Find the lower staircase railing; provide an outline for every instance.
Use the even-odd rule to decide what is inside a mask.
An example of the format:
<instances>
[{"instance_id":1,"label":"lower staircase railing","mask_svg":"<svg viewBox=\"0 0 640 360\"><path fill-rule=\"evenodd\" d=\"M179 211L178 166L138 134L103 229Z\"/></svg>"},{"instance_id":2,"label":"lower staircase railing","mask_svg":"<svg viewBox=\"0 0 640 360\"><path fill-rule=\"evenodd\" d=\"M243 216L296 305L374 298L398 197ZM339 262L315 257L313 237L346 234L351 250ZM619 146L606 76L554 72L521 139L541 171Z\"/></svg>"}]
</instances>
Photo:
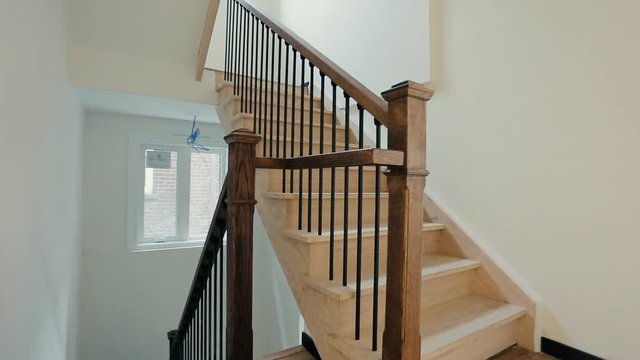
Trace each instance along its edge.
<instances>
[{"instance_id":1,"label":"lower staircase railing","mask_svg":"<svg viewBox=\"0 0 640 360\"><path fill-rule=\"evenodd\" d=\"M171 360L218 359L253 359L252 313L253 217L255 205L255 145L261 138L253 133L238 131L224 138L229 146L229 156L228 171L216 208L185 306L177 329L168 333ZM224 242L225 232L227 240L227 249L225 255Z\"/></svg>"}]
</instances>

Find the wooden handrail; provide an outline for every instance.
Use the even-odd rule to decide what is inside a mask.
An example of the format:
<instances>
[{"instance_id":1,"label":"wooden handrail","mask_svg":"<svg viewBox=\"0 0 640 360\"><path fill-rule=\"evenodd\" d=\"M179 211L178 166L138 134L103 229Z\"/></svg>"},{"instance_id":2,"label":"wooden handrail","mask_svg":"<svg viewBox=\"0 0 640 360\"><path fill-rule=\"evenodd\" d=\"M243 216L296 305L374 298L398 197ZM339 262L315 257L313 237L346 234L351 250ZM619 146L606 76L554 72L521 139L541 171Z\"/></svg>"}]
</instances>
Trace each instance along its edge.
<instances>
[{"instance_id":1,"label":"wooden handrail","mask_svg":"<svg viewBox=\"0 0 640 360\"><path fill-rule=\"evenodd\" d=\"M307 42L294 33L294 32L278 22L269 18L258 10L248 2L244 0L235 0L266 25L280 37L288 43L303 56L341 88L352 98L356 101L383 125L389 128L391 124L389 119L387 103L361 83Z\"/></svg>"},{"instance_id":2,"label":"wooden handrail","mask_svg":"<svg viewBox=\"0 0 640 360\"><path fill-rule=\"evenodd\" d=\"M404 163L404 153L400 151L388 150L372 148L338 152L289 158L256 158L255 163L257 168L276 169L310 169L354 166L402 166Z\"/></svg>"}]
</instances>

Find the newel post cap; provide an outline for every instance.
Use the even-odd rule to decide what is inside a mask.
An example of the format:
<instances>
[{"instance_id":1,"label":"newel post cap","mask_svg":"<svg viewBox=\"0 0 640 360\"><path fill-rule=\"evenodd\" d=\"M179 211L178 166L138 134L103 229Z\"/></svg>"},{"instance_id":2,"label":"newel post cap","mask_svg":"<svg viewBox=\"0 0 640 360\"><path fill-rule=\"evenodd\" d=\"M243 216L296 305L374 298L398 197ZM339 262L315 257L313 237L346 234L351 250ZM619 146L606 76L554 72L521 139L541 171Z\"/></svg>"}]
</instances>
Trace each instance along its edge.
<instances>
[{"instance_id":1,"label":"newel post cap","mask_svg":"<svg viewBox=\"0 0 640 360\"><path fill-rule=\"evenodd\" d=\"M387 90L382 93L383 98L389 102L400 98L404 98L409 97L419 99L424 101L428 101L433 96L434 92L433 90L427 88L421 84L408 80L392 86L391 89Z\"/></svg>"},{"instance_id":2,"label":"newel post cap","mask_svg":"<svg viewBox=\"0 0 640 360\"><path fill-rule=\"evenodd\" d=\"M233 131L228 135L223 138L227 144L237 143L241 143L256 144L261 140L261 136L257 135L248 129L242 128Z\"/></svg>"}]
</instances>

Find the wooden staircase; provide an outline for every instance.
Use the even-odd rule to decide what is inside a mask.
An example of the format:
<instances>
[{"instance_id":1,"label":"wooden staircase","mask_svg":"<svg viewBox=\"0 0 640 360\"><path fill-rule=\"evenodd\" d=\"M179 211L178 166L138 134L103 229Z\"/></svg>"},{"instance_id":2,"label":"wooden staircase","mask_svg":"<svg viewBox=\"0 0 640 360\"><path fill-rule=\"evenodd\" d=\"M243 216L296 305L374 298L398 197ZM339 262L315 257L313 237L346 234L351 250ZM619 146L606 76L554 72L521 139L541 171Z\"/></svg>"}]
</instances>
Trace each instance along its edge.
<instances>
[{"instance_id":1,"label":"wooden staircase","mask_svg":"<svg viewBox=\"0 0 640 360\"><path fill-rule=\"evenodd\" d=\"M426 104L434 92L410 81L397 84L378 96L291 31L259 12L245 0L227 0L225 69L216 73L217 111L229 145L229 169L178 328L168 333L172 360L203 359L251 360L253 356L252 304L253 216L256 207L317 349L324 360L408 360L427 359L450 360L479 360L491 358L516 344L528 350L536 349L536 303L425 194L427 131ZM309 358L299 349L274 355L271 359ZM222 244L226 233L228 247Z\"/></svg>"},{"instance_id":2,"label":"wooden staircase","mask_svg":"<svg viewBox=\"0 0 640 360\"><path fill-rule=\"evenodd\" d=\"M381 351L372 351L371 344L373 229L373 200L374 168L364 168L363 218L361 340L354 339L354 329L356 286L355 281L356 228L355 215L350 216L348 260L348 285L342 285L342 261L336 261L334 281L328 279L328 265L330 255L329 232L329 213L325 214L321 228L325 229L322 235L306 231L307 223L303 218L302 230L298 230L298 192L282 192L283 171L278 169L258 170L256 198L258 211L309 329L324 359L382 359ZM465 254L477 249L473 243L459 244L469 238L455 239L445 223L437 223L425 208L422 235L422 276L420 325L421 347L421 359L486 359L517 343L528 348L533 349L533 306L519 295L522 301L510 304L516 286L481 252L470 258ZM220 103L218 113L226 133L253 126L254 114L240 111L240 97L233 94L233 82L223 80L223 75L218 73L216 89ZM379 289L381 304L378 308L381 328L384 328L386 251L388 242L386 227L388 195L385 182L381 196L381 247ZM324 202L323 211L329 212L329 192L318 193L316 180L312 187L312 208L317 210L319 201ZM343 188L344 169L338 168L336 172L338 190L335 212L343 214L344 195L340 195ZM334 237L342 239L344 235L342 217L338 216L334 224ZM343 246L340 240L333 248L333 259L343 259ZM348 199L350 212L356 209L357 194L350 193ZM307 205L307 180L303 180L303 214ZM357 189L357 177L353 175L349 177L350 189ZM349 137L353 148L357 148L357 135L352 132ZM318 225L315 216L312 220L312 228L317 229ZM500 274L497 282L491 277L491 272ZM256 152L261 155L262 143L258 143ZM325 109L325 116L332 116L330 109ZM382 343L382 332L378 332L379 343ZM323 189L330 189L329 184L325 182ZM354 172L358 169L353 167L349 171ZM489 271L483 262L488 262Z\"/></svg>"}]
</instances>

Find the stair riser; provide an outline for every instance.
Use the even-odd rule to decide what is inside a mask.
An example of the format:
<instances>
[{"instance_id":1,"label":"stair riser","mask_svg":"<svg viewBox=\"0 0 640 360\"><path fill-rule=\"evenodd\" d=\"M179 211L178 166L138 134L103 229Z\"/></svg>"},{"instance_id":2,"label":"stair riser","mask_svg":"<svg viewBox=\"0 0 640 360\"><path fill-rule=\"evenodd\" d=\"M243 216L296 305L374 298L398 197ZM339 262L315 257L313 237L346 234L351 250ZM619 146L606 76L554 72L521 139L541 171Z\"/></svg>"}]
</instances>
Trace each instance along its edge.
<instances>
[{"instance_id":1,"label":"stair riser","mask_svg":"<svg viewBox=\"0 0 640 360\"><path fill-rule=\"evenodd\" d=\"M269 191L281 192L283 175L281 170L271 170L269 176ZM375 192L375 171L366 171L373 168L367 167L363 173L363 192ZM337 168L335 171L335 192L339 194L344 192L344 168ZM357 167L351 167L349 171L349 191L357 191L358 181L358 174ZM330 193L332 184L331 179L331 169L324 169L322 182L324 193ZM312 191L318 192L319 186L319 170L314 169L312 179ZM299 170L293 170L294 188L294 192L298 192L299 178ZM308 191L308 172L304 171L302 176L303 192ZM381 192L387 192L386 175L380 174L381 185L380 186ZM290 191L290 177L291 171L287 170L285 175L286 179L286 191Z\"/></svg>"},{"instance_id":2,"label":"stair riser","mask_svg":"<svg viewBox=\"0 0 640 360\"><path fill-rule=\"evenodd\" d=\"M278 143L276 136L274 135L273 141L270 141L269 137L265 138L258 143L257 148L257 156L276 157L276 151ZM288 154L290 154L292 144L295 156L300 156L300 142L295 141L292 143L291 141L287 141L286 149ZM320 143L312 143L312 154L320 154ZM302 148L302 155L309 155L309 144L306 139ZM332 149L330 144L325 144L323 147L323 153L330 153ZM280 143L280 154L282 155L284 151L284 144L282 140ZM267 153L263 154L263 141L266 141L266 152ZM272 149L272 156L270 156L270 145Z\"/></svg>"},{"instance_id":3,"label":"stair riser","mask_svg":"<svg viewBox=\"0 0 640 360\"><path fill-rule=\"evenodd\" d=\"M262 85L262 92L260 87L254 88L245 88L245 91L250 91L249 97L253 100L256 96L259 102L265 103L265 95L266 97L266 103L270 104L272 100L271 97L271 91L270 84L266 91L264 83ZM291 88L287 89L288 93L286 97L288 105L294 105L299 109L302 98L300 94L300 88L296 87L296 95L294 99ZM218 92L222 98L227 98L233 95L233 86L227 86ZM282 105L284 105L285 97L285 89L282 85L280 92L280 101ZM278 98L278 87L274 85L273 102L277 104ZM310 101L310 97L307 91L305 91L306 96L304 98L304 102L305 108L308 108ZM319 107L322 100L315 96L314 103L314 107ZM325 108L330 104L326 98L325 100ZM241 94L235 94L239 96ZM294 100L296 104L293 104Z\"/></svg>"},{"instance_id":4,"label":"stair riser","mask_svg":"<svg viewBox=\"0 0 640 360\"><path fill-rule=\"evenodd\" d=\"M309 275L316 278L323 279L328 279L328 274L330 247L329 242L317 242L309 244ZM373 236L364 236L362 240L362 280L373 279L374 252L375 244ZM347 273L349 282L355 282L357 267L357 237L350 237L348 243L348 269ZM428 231L424 230L422 240L423 254L433 254L438 252L441 231ZM334 245L334 279L342 279L343 257L343 250L344 244L342 234L337 234ZM386 274L386 267L387 259L386 255L387 241L387 235L380 235L380 265L379 274L382 275Z\"/></svg>"},{"instance_id":5,"label":"stair riser","mask_svg":"<svg viewBox=\"0 0 640 360\"><path fill-rule=\"evenodd\" d=\"M298 223L298 199L288 199L284 200L286 208L287 224L289 229L297 229ZM374 227L374 212L370 210L374 209L375 201L373 197L363 198L363 216L362 227ZM344 198L336 198L335 203L335 226L339 229L343 229L344 219ZM353 197L349 199L348 226L352 229L357 227L357 199ZM322 229L330 229L330 224L331 206L330 199L322 199L323 206ZM388 215L388 198L381 196L380 203L380 210L381 208L380 221L381 225L387 224ZM311 210L312 208L312 231L317 231L318 227L318 199L312 199ZM302 206L302 229L307 230L307 199L303 197Z\"/></svg>"},{"instance_id":6,"label":"stair riser","mask_svg":"<svg viewBox=\"0 0 640 360\"><path fill-rule=\"evenodd\" d=\"M234 121L233 126L234 129L244 128L249 129L253 129L254 125L253 115L249 117L243 117ZM313 131L313 137L314 141L320 142L321 132L320 122L318 121L314 122ZM325 123L324 130L324 143L326 144L331 142L332 137L331 128L329 123ZM274 138L278 131L278 122L275 118L272 124L269 118L267 121L266 135L271 132L271 127L273 127ZM336 143L343 143L346 137L344 129L337 129L336 134ZM301 128L297 122L293 127L293 133L296 139L299 139L300 131ZM292 133L291 118L288 116L287 123L287 138L290 138ZM284 136L284 117L281 116L280 126L279 130L282 138ZM305 124L304 130L306 135L304 140L308 142L309 124ZM261 132L264 132L264 122L260 123L256 118L256 126L261 127ZM357 143L355 138L352 134L350 137L352 143Z\"/></svg>"},{"instance_id":7,"label":"stair riser","mask_svg":"<svg viewBox=\"0 0 640 360\"><path fill-rule=\"evenodd\" d=\"M461 342L456 344L448 353L436 355L428 354L421 355L421 360L448 360L471 359L486 359L504 350L517 343L517 335L519 331L518 320L513 320L492 328L486 329L465 339Z\"/></svg>"},{"instance_id":8,"label":"stair riser","mask_svg":"<svg viewBox=\"0 0 640 360\"><path fill-rule=\"evenodd\" d=\"M462 272L444 276L435 279L423 280L421 290L421 307L431 306L444 303L472 293L472 289L476 270L467 270ZM339 333L343 335L353 335L354 328L355 310L356 300L354 298L336 302L339 307ZM371 291L367 291L362 293L361 307L361 328L368 328L372 326L373 306L373 295ZM379 294L380 304L378 310L378 316L380 324L380 329L384 328L384 312L386 292L386 287L381 287Z\"/></svg>"},{"instance_id":9,"label":"stair riser","mask_svg":"<svg viewBox=\"0 0 640 360\"><path fill-rule=\"evenodd\" d=\"M220 93L224 92L229 94L233 92L233 83L223 83L223 76L216 74L216 84L223 84L216 87L216 91ZM291 94L294 86L296 89L296 96L300 95L301 91L301 88L299 84L295 85L287 85L283 83L278 84L277 82L274 82L274 90L277 92L279 86L281 91L283 94L287 86L289 94ZM254 79L253 83L259 85L254 88L260 89L260 84L262 82L263 92L265 88L265 84L264 80L258 79ZM270 90L271 88L271 81L266 81L266 87ZM309 88L303 88L305 95L309 95ZM243 76L238 76L238 79L243 79ZM282 76L284 77L284 73Z\"/></svg>"}]
</instances>

